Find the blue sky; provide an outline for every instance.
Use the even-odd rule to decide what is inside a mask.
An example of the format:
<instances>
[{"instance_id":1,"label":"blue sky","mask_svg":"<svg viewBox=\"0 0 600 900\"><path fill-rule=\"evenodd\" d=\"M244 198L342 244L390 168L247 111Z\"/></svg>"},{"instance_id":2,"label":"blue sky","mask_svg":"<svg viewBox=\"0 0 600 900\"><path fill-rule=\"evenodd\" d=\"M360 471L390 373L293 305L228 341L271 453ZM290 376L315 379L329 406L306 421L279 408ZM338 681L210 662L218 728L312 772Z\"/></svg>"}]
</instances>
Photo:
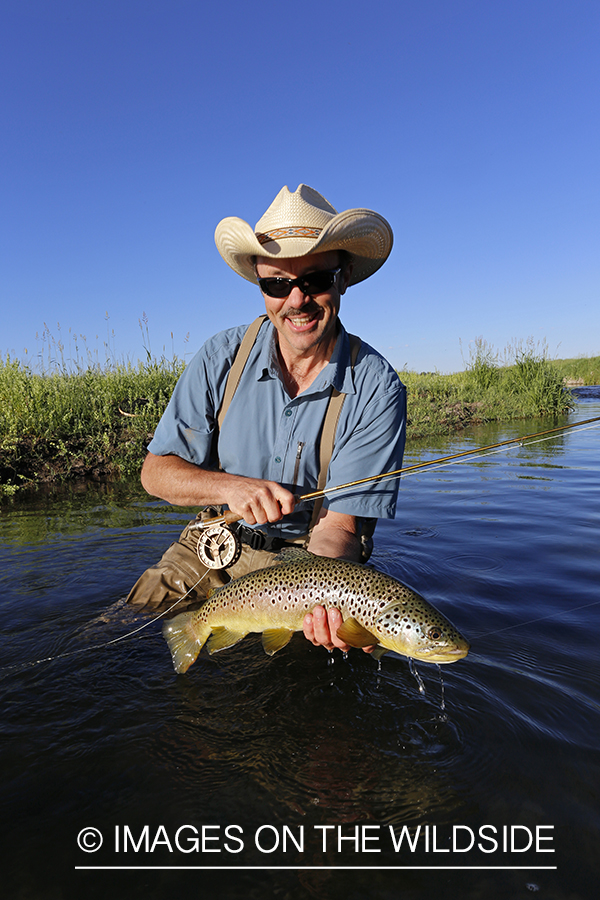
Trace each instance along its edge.
<instances>
[{"instance_id":1,"label":"blue sky","mask_svg":"<svg viewBox=\"0 0 600 900\"><path fill-rule=\"evenodd\" d=\"M222 217L235 214L254 224L281 188L305 182L323 193L338 210L368 206L387 217L396 233L393 253L381 272L347 292L342 309L343 324L382 351L398 369L454 371L464 368L474 341L481 337L500 351L515 341L545 342L552 357L600 354L599 142L600 4L595 0L413 0L270 2L210 4L203 0L0 0L0 352L32 360L49 346L43 326L64 343L66 356L89 352L134 360L145 355L140 320L146 314L151 352L188 356L216 330L249 321L262 310L260 293L223 263L212 240L215 226Z\"/></svg>"}]
</instances>

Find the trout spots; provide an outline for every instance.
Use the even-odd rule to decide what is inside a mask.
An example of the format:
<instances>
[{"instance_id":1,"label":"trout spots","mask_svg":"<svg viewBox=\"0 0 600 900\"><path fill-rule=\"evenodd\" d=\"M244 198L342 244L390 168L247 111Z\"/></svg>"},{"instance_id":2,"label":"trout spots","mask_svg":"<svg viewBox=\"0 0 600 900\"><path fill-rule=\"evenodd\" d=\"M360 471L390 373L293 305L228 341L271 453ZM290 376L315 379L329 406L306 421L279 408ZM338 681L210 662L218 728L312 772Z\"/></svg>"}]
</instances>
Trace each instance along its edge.
<instances>
[{"instance_id":1,"label":"trout spots","mask_svg":"<svg viewBox=\"0 0 600 900\"><path fill-rule=\"evenodd\" d=\"M354 563L307 555L250 573L220 588L198 612L198 619L213 627L225 626L233 632L246 630L249 619L253 622L253 629L257 631L279 627L285 628L288 621L290 630L300 630L304 615L318 605L339 609L344 620L354 618L367 631L376 633L382 646L411 657L450 663L468 652L468 645L449 623L420 596L388 575ZM244 613L248 617L237 625L236 616Z\"/></svg>"}]
</instances>

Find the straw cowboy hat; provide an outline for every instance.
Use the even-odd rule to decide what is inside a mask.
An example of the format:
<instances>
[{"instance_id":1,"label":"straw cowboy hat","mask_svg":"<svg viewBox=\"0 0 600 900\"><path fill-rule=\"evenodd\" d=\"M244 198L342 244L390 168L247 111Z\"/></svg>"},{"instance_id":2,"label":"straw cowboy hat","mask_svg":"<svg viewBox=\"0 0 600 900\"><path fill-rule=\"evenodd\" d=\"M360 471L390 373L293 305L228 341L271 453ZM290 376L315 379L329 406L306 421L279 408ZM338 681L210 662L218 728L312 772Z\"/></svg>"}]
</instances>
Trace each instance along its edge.
<instances>
[{"instance_id":1,"label":"straw cowboy hat","mask_svg":"<svg viewBox=\"0 0 600 900\"><path fill-rule=\"evenodd\" d=\"M293 258L333 250L345 250L352 255L353 270L349 284L355 284L367 278L383 265L392 248L393 238L391 227L383 217L368 209L350 209L339 213L319 192L301 183L295 192L290 192L287 186L283 187L253 230L246 221L236 217L227 217L218 224L215 233L215 241L220 254L232 269L250 282L257 283L254 267L254 257L259 256L272 259Z\"/></svg>"}]
</instances>

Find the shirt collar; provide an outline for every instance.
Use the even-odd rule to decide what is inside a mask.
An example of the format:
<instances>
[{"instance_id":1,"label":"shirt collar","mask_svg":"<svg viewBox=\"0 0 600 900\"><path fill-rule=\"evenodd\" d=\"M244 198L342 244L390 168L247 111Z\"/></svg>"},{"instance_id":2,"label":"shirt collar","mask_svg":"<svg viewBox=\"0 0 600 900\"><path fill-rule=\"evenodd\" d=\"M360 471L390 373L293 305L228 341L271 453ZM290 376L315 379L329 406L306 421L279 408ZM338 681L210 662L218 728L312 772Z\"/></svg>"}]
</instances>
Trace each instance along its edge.
<instances>
[{"instance_id":1,"label":"shirt collar","mask_svg":"<svg viewBox=\"0 0 600 900\"><path fill-rule=\"evenodd\" d=\"M314 393L318 393L333 387L342 393L351 394L356 393L352 374L350 354L350 343L348 334L340 321L340 329L330 361L320 373L307 391L303 392L303 397ZM257 360L257 380L264 380L270 378L280 378L280 369L275 339L276 331L272 323L267 322L263 333L262 328L259 337L261 343Z\"/></svg>"}]
</instances>

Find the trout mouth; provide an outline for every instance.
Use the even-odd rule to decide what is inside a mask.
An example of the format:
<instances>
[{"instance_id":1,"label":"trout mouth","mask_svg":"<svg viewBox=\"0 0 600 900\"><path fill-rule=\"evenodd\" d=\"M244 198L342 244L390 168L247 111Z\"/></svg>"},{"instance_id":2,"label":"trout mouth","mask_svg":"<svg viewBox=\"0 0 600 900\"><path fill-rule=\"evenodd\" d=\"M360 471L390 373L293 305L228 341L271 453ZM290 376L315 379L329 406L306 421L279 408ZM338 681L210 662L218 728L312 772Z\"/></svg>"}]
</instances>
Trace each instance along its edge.
<instances>
[{"instance_id":1,"label":"trout mouth","mask_svg":"<svg viewBox=\"0 0 600 900\"><path fill-rule=\"evenodd\" d=\"M462 646L442 647L434 647L430 649L424 648L414 653L414 658L421 661L430 662L438 664L448 664L460 660L468 655L470 648L470 644L465 640Z\"/></svg>"}]
</instances>

